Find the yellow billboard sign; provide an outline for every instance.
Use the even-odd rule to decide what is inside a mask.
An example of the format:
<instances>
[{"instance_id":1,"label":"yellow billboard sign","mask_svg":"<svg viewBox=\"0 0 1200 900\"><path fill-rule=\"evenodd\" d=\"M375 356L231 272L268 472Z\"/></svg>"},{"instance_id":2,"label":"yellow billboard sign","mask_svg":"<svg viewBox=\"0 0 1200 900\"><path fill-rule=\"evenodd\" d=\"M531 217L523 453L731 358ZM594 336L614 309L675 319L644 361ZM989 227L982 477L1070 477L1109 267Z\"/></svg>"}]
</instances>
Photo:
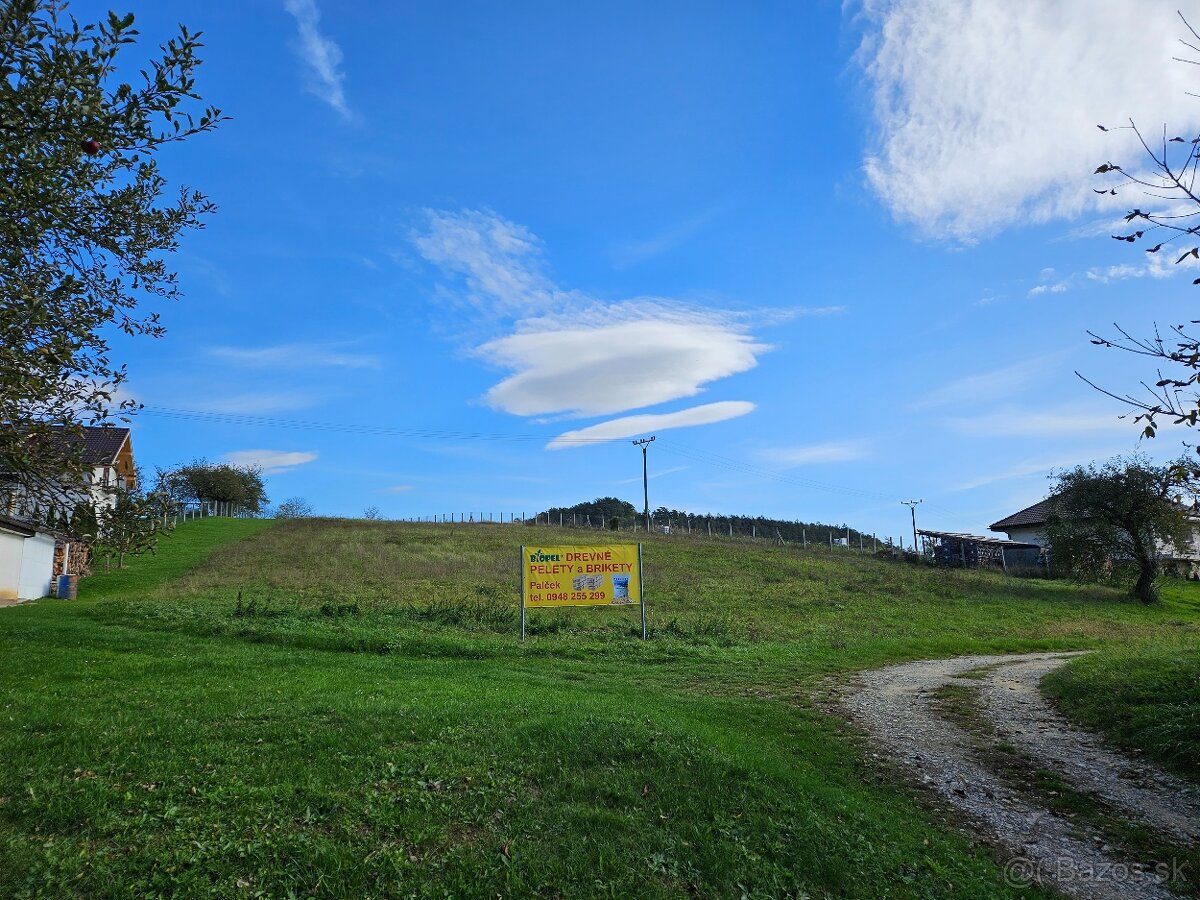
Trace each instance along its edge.
<instances>
[{"instance_id":1,"label":"yellow billboard sign","mask_svg":"<svg viewBox=\"0 0 1200 900\"><path fill-rule=\"evenodd\" d=\"M574 546L522 547L523 606L527 608L606 605L619 606L640 604L642 600L640 545L613 545L609 546Z\"/></svg>"}]
</instances>

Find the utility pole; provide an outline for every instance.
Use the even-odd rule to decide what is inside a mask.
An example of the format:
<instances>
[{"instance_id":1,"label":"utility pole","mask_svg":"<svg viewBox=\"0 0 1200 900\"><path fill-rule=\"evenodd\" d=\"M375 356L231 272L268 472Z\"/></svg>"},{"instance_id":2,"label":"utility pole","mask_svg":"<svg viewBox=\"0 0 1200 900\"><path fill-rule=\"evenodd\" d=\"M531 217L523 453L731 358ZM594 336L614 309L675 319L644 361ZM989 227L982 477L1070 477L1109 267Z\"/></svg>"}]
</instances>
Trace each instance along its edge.
<instances>
[{"instance_id":1,"label":"utility pole","mask_svg":"<svg viewBox=\"0 0 1200 900\"><path fill-rule=\"evenodd\" d=\"M902 505L909 506L912 516L913 538L913 545L914 553L916 553L918 544L917 539L917 532L915 516L915 509L916 505L923 503L923 499L915 499L917 500L901 501Z\"/></svg>"},{"instance_id":2,"label":"utility pole","mask_svg":"<svg viewBox=\"0 0 1200 900\"><path fill-rule=\"evenodd\" d=\"M647 455L648 445L655 440L655 435L648 438L636 440L630 443L641 447L643 455L643 474L644 496L644 511L646 531L648 535L651 527L648 499L648 468Z\"/></svg>"}]
</instances>

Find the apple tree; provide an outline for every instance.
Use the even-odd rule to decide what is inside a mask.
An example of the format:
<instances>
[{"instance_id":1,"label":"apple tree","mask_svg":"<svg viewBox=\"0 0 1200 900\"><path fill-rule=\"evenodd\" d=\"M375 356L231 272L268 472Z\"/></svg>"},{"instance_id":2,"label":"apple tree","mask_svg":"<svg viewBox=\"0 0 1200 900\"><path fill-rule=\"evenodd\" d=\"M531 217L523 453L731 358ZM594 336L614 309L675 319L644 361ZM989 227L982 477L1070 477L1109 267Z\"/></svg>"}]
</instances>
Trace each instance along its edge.
<instances>
[{"instance_id":1,"label":"apple tree","mask_svg":"<svg viewBox=\"0 0 1200 900\"><path fill-rule=\"evenodd\" d=\"M173 530L171 515L172 505L169 495L159 490L146 492L138 488L125 487L115 491L111 503L101 505L94 510L95 531L92 537L92 549L104 558L106 572L115 558L118 568L124 568L126 557L155 552L159 538Z\"/></svg>"},{"instance_id":2,"label":"apple tree","mask_svg":"<svg viewBox=\"0 0 1200 900\"><path fill-rule=\"evenodd\" d=\"M178 297L177 277L168 262L183 232L200 227L214 205L200 192L169 184L156 163L159 152L168 145L211 130L224 118L217 108L203 105L194 85L201 36L183 27L143 65L128 58L138 38L133 15L110 13L101 23L81 24L69 15L63 0L4 0L0 5L0 469L10 488L42 494L83 474L81 441L66 439L86 424L105 424L133 410L137 404L120 401L117 390L126 378L126 368L109 350L114 334L153 337L163 334L158 312L144 308L146 302Z\"/></svg>"},{"instance_id":3,"label":"apple tree","mask_svg":"<svg viewBox=\"0 0 1200 900\"><path fill-rule=\"evenodd\" d=\"M1189 505L1181 501L1181 493L1194 500L1198 468L1186 457L1164 465L1155 465L1140 455L1125 459L1119 458L1100 465L1081 466L1059 473L1050 498L1051 504L1046 529L1055 572L1081 581L1109 581L1128 586L1133 597L1147 603L1155 601L1163 553L1189 553L1194 538Z\"/></svg>"},{"instance_id":4,"label":"apple tree","mask_svg":"<svg viewBox=\"0 0 1200 900\"><path fill-rule=\"evenodd\" d=\"M267 500L261 469L257 467L210 463L203 459L198 459L187 465L180 466L170 471L158 471L158 485L177 503L196 501L201 503L218 502L239 507L247 512L256 514L261 512Z\"/></svg>"}]
</instances>

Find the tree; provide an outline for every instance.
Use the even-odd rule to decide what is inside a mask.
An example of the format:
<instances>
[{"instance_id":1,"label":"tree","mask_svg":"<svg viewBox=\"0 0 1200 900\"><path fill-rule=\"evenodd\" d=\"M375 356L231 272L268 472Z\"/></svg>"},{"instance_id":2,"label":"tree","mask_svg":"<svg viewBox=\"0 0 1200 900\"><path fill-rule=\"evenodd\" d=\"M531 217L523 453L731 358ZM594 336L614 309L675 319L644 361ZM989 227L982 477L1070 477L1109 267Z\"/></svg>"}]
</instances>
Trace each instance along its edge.
<instances>
[{"instance_id":1,"label":"tree","mask_svg":"<svg viewBox=\"0 0 1200 900\"><path fill-rule=\"evenodd\" d=\"M101 505L95 512L95 534L92 545L105 559L106 571L115 556L118 568L124 568L126 556L155 552L160 536L174 529L168 516L171 503L169 496L161 491L145 492L138 488L121 488L115 491L112 504Z\"/></svg>"},{"instance_id":2,"label":"tree","mask_svg":"<svg viewBox=\"0 0 1200 900\"><path fill-rule=\"evenodd\" d=\"M202 458L169 471L159 471L158 480L160 485L177 504L192 501L204 503L213 502L233 504L241 507L248 512L259 513L267 502L261 469L253 466L240 466L228 464L211 464Z\"/></svg>"},{"instance_id":3,"label":"tree","mask_svg":"<svg viewBox=\"0 0 1200 900\"><path fill-rule=\"evenodd\" d=\"M639 519L640 513L632 504L614 497L601 497L593 501L580 503L567 507L552 507L536 516L547 516L547 521L558 522L560 514L565 522L570 522L574 515L579 522L590 516L598 523L609 522L614 518L625 524Z\"/></svg>"},{"instance_id":4,"label":"tree","mask_svg":"<svg viewBox=\"0 0 1200 900\"><path fill-rule=\"evenodd\" d=\"M363 516L364 519L374 521L382 520L382 515L380 509L376 506L372 505L367 507L364 511Z\"/></svg>"},{"instance_id":5,"label":"tree","mask_svg":"<svg viewBox=\"0 0 1200 900\"><path fill-rule=\"evenodd\" d=\"M1181 484L1195 497L1193 487L1200 470L1186 457L1158 467L1141 456L1111 460L1098 468L1094 463L1060 473L1051 495L1051 511L1046 523L1053 565L1059 573L1079 580L1112 581L1131 585L1131 595L1148 604L1157 598L1156 581L1160 573L1160 556L1164 550L1191 545L1192 527L1188 519L1189 507L1178 500Z\"/></svg>"},{"instance_id":6,"label":"tree","mask_svg":"<svg viewBox=\"0 0 1200 900\"><path fill-rule=\"evenodd\" d=\"M177 279L167 262L183 231L199 227L214 207L202 194L183 188L171 196L154 157L164 146L214 128L223 117L215 107L201 108L193 83L201 37L182 27L133 83L117 74L134 64L120 52L135 42L134 16L111 13L102 23L81 25L67 15L63 0L6 0L0 4L0 461L7 478L33 495L46 495L64 482L83 482L82 442L60 439L85 424L103 424L137 406L116 396L127 370L110 353L109 336L116 332L157 338L163 331L157 313L138 310L142 300L178 297Z\"/></svg>"},{"instance_id":7,"label":"tree","mask_svg":"<svg viewBox=\"0 0 1200 900\"><path fill-rule=\"evenodd\" d=\"M314 513L312 506L303 497L292 497L280 504L275 513L275 518L282 519L292 519L313 517Z\"/></svg>"},{"instance_id":8,"label":"tree","mask_svg":"<svg viewBox=\"0 0 1200 900\"><path fill-rule=\"evenodd\" d=\"M1094 172L1110 181L1095 193L1116 196L1120 187L1133 186L1147 198L1148 208L1135 207L1123 217L1132 230L1111 236L1124 243L1155 242L1144 250L1146 254L1170 254L1176 265L1200 262L1200 223L1200 188L1195 184L1200 170L1200 135L1169 137L1165 127L1161 139L1149 142L1133 121L1117 129L1099 125L1101 131L1132 130L1144 151L1146 171L1105 161ZM1093 344L1111 349L1117 349L1156 360L1168 370L1159 369L1154 383L1141 382L1142 394L1113 392L1076 373L1094 388L1136 410L1134 421L1142 424L1144 437L1155 437L1161 418L1194 428L1200 421L1200 335L1194 326L1200 325L1200 319L1189 323L1169 325L1165 332L1156 324L1151 337L1136 337L1123 327L1114 323L1115 334L1107 336L1088 331ZM1200 35L1180 13L1180 17L1196 43L1182 38L1181 42L1192 54L1200 54ZM1200 285L1199 276L1191 284ZM1197 60L1178 60L1193 63Z\"/></svg>"}]
</instances>

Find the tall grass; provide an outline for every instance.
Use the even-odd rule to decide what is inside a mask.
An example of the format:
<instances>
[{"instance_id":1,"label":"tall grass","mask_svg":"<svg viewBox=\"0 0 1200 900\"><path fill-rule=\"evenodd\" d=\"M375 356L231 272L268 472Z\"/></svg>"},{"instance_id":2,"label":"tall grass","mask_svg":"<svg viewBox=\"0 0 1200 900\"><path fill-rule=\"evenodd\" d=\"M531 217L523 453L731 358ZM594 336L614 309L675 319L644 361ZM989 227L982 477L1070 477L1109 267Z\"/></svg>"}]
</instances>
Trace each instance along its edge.
<instances>
[{"instance_id":1,"label":"tall grass","mask_svg":"<svg viewBox=\"0 0 1200 900\"><path fill-rule=\"evenodd\" d=\"M663 634L746 643L824 635L937 637L1007 636L1059 640L1095 640L1155 623L1162 611L1140 609L1107 589L1011 578L987 572L928 569L853 553L654 535L645 540L646 592L651 628ZM355 607L361 623L407 619L475 631L507 633L514 627L519 594L518 549L522 543L574 544L610 540L616 536L542 527L459 525L420 525L339 520L299 520L281 523L249 540L221 547L204 563L158 591L144 592L130 602L130 614L169 618L172 611L218 618L232 610L239 594L258 606L304 618L329 608ZM529 614L534 634L567 630L600 634L632 627L637 610L544 611Z\"/></svg>"}]
</instances>

